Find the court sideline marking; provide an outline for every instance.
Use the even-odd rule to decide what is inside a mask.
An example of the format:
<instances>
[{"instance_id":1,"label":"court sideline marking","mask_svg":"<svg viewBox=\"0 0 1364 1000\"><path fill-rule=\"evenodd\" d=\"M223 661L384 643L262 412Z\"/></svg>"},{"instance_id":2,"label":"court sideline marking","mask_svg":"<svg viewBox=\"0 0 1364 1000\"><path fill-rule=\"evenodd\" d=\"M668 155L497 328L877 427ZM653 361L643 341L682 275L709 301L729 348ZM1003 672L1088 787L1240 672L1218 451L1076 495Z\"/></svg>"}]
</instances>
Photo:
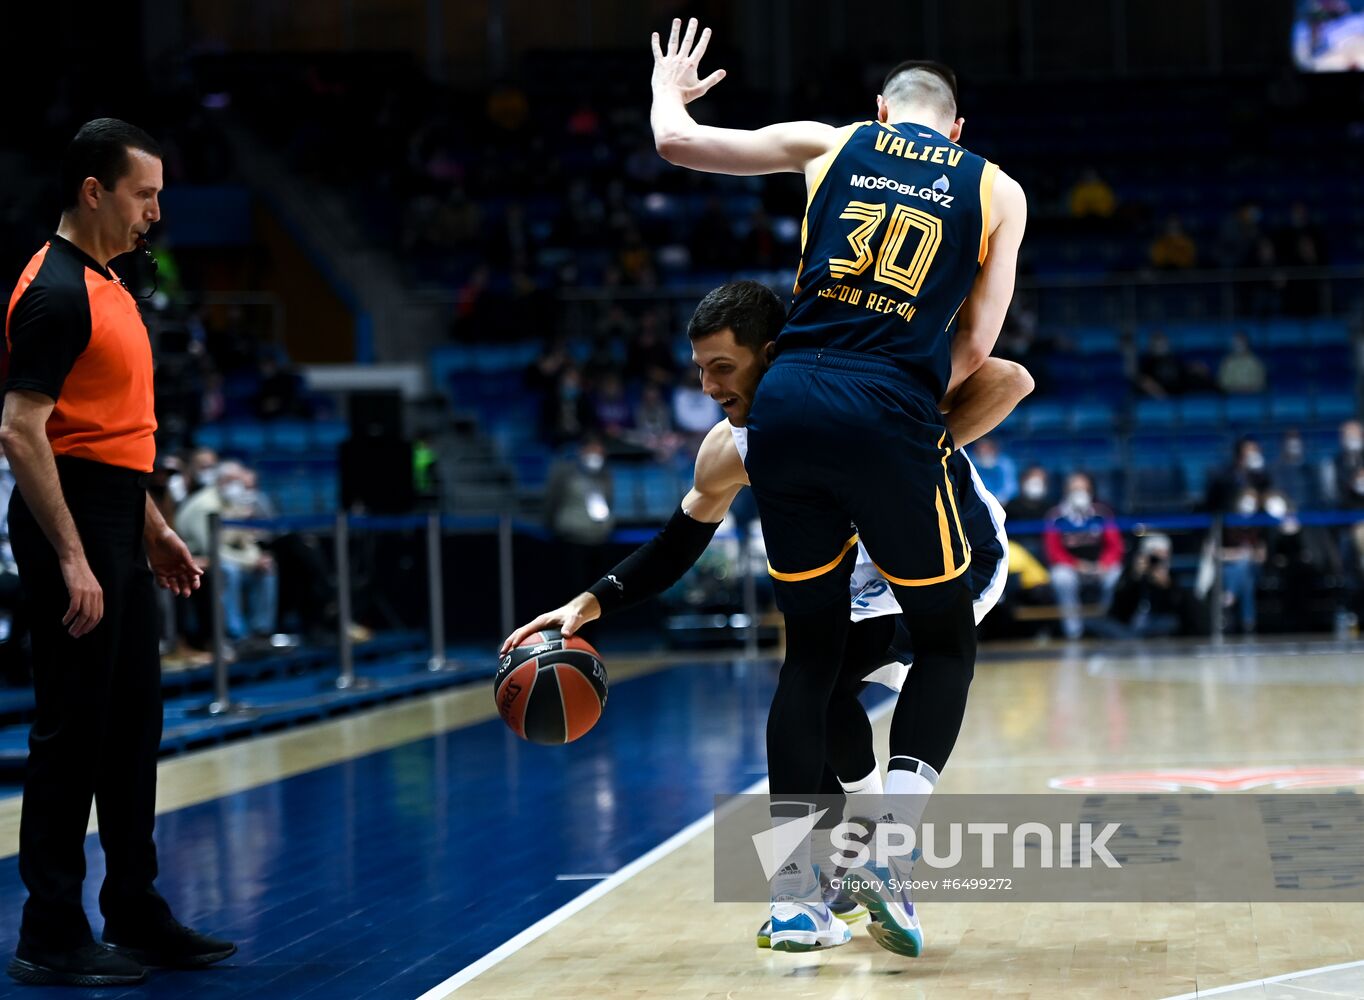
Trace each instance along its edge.
<instances>
[{"instance_id":1,"label":"court sideline marking","mask_svg":"<svg viewBox=\"0 0 1364 1000\"><path fill-rule=\"evenodd\" d=\"M230 742L163 759L158 764L156 816L282 781L300 775L459 730L497 717L497 711L481 679L397 703L374 706L288 730ZM22 791L0 800L0 860L18 854ZM694 661L655 657L631 657L615 670L614 683L634 679ZM92 807L86 836L97 832L97 813Z\"/></svg>"},{"instance_id":2,"label":"court sideline marking","mask_svg":"<svg viewBox=\"0 0 1364 1000\"><path fill-rule=\"evenodd\" d=\"M1164 1000L1201 1000L1206 997L1234 992L1238 990L1274 984L1314 975L1364 966L1364 960L1360 960L1298 971L1267 978L1231 984L1225 986L1200 990L1164 998ZM1323 992L1322 996L1333 996L1336 994ZM1300 987L1304 989L1312 989L1309 987Z\"/></svg>"},{"instance_id":3,"label":"court sideline marking","mask_svg":"<svg viewBox=\"0 0 1364 1000\"><path fill-rule=\"evenodd\" d=\"M637 874L678 849L714 826L715 814L713 810L592 887L528 927L495 949L421 995L417 1000L441 1000L621 885ZM893 708L897 699L892 694L867 713L874 724ZM766 789L767 781L765 777L738 794L760 794Z\"/></svg>"}]
</instances>

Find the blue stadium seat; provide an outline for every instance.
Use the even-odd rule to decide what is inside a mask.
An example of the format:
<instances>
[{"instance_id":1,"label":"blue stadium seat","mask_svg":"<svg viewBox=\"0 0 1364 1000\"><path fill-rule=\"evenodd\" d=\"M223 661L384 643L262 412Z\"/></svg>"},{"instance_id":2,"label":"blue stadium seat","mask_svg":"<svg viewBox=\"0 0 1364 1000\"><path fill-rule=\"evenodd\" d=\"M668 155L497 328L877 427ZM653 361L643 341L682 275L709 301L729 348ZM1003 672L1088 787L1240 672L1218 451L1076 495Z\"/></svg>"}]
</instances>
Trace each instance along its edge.
<instances>
[{"instance_id":1,"label":"blue stadium seat","mask_svg":"<svg viewBox=\"0 0 1364 1000\"><path fill-rule=\"evenodd\" d=\"M1041 432L1061 429L1067 424L1067 409L1063 404L1052 402L1040 401L1027 404L1019 414L1021 425L1031 432Z\"/></svg>"},{"instance_id":2,"label":"blue stadium seat","mask_svg":"<svg viewBox=\"0 0 1364 1000\"><path fill-rule=\"evenodd\" d=\"M1264 395L1252 395L1250 396L1232 396L1227 399L1225 405L1226 421L1235 428L1243 428L1250 424L1261 422L1265 419L1267 408L1267 401Z\"/></svg>"},{"instance_id":3,"label":"blue stadium seat","mask_svg":"<svg viewBox=\"0 0 1364 1000\"><path fill-rule=\"evenodd\" d=\"M1166 511L1184 508L1186 501L1185 483L1183 471L1177 463L1135 466L1129 470L1128 483L1128 503L1131 509L1146 512Z\"/></svg>"},{"instance_id":4,"label":"blue stadium seat","mask_svg":"<svg viewBox=\"0 0 1364 1000\"><path fill-rule=\"evenodd\" d=\"M1267 347L1292 348L1300 348L1308 344L1308 331L1300 321L1295 320L1275 319L1267 322L1265 327L1263 344Z\"/></svg>"},{"instance_id":5,"label":"blue stadium seat","mask_svg":"<svg viewBox=\"0 0 1364 1000\"><path fill-rule=\"evenodd\" d=\"M267 429L267 439L270 447L279 451L291 453L300 453L310 450L311 426L307 421L287 420L280 420L269 425Z\"/></svg>"},{"instance_id":6,"label":"blue stadium seat","mask_svg":"<svg viewBox=\"0 0 1364 1000\"><path fill-rule=\"evenodd\" d=\"M1176 424L1178 413L1175 402L1171 400L1151 399L1142 399L1137 402L1135 409L1135 426L1140 429L1155 427L1171 427Z\"/></svg>"},{"instance_id":7,"label":"blue stadium seat","mask_svg":"<svg viewBox=\"0 0 1364 1000\"><path fill-rule=\"evenodd\" d=\"M1270 401L1270 413L1273 420L1290 423L1308 421L1311 412L1310 401L1306 396L1296 395L1281 395L1275 394Z\"/></svg>"},{"instance_id":8,"label":"blue stadium seat","mask_svg":"<svg viewBox=\"0 0 1364 1000\"><path fill-rule=\"evenodd\" d=\"M1081 401L1073 405L1071 411L1071 425L1078 431L1112 430L1115 426L1117 421L1117 415L1113 407L1108 403L1093 401Z\"/></svg>"},{"instance_id":9,"label":"blue stadium seat","mask_svg":"<svg viewBox=\"0 0 1364 1000\"><path fill-rule=\"evenodd\" d=\"M206 424L199 427L195 432L194 436L195 444L199 447L212 449L216 451L222 450L226 439L225 428L222 424Z\"/></svg>"},{"instance_id":10,"label":"blue stadium seat","mask_svg":"<svg viewBox=\"0 0 1364 1000\"><path fill-rule=\"evenodd\" d=\"M1310 343L1317 346L1332 345L1348 345L1350 339L1348 327L1344 321L1336 319L1314 319L1305 321L1304 326Z\"/></svg>"},{"instance_id":11,"label":"blue stadium seat","mask_svg":"<svg viewBox=\"0 0 1364 1000\"><path fill-rule=\"evenodd\" d=\"M233 423L225 426L225 447L252 456L266 449L266 428L261 422L252 421Z\"/></svg>"},{"instance_id":12,"label":"blue stadium seat","mask_svg":"<svg viewBox=\"0 0 1364 1000\"><path fill-rule=\"evenodd\" d=\"M1323 393L1316 396L1314 402L1314 407L1316 419L1325 421L1338 422L1359 417L1359 410L1355 398L1352 394L1335 393Z\"/></svg>"},{"instance_id":13,"label":"blue stadium seat","mask_svg":"<svg viewBox=\"0 0 1364 1000\"><path fill-rule=\"evenodd\" d=\"M327 450L334 449L349 438L349 429L346 423L339 421L314 422L311 426L311 435L312 447L321 450Z\"/></svg>"},{"instance_id":14,"label":"blue stadium seat","mask_svg":"<svg viewBox=\"0 0 1364 1000\"><path fill-rule=\"evenodd\" d=\"M1223 400L1216 396L1191 396L1178 400L1178 407L1181 423L1186 427L1218 427L1223 421Z\"/></svg>"}]
</instances>

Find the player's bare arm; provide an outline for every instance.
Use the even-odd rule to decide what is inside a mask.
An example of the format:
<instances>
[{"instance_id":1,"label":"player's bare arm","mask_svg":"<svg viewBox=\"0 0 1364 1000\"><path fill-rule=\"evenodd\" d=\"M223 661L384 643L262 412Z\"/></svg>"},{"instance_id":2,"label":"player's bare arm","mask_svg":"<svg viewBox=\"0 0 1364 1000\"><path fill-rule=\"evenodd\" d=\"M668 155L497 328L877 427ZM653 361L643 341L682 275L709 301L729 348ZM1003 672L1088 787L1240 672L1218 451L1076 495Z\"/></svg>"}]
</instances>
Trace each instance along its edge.
<instances>
[{"instance_id":1,"label":"player's bare arm","mask_svg":"<svg viewBox=\"0 0 1364 1000\"><path fill-rule=\"evenodd\" d=\"M988 234L988 248L983 265L959 314L957 331L952 344L952 374L948 389L949 393L979 369L992 353L1014 292L1018 254L1026 226L1027 204L1025 195L1020 185L1001 171L996 176L992 193Z\"/></svg>"},{"instance_id":2,"label":"player's bare arm","mask_svg":"<svg viewBox=\"0 0 1364 1000\"><path fill-rule=\"evenodd\" d=\"M810 121L779 123L756 130L725 129L697 124L685 107L724 79L725 71L719 68L703 79L699 77L699 65L712 35L708 27L697 35L698 23L694 18L688 21L684 37L680 18L673 21L665 52L655 31L651 39L654 56L651 123L658 153L671 163L699 171L747 176L784 172L803 172L808 164L831 151L837 143L839 130L827 124Z\"/></svg>"},{"instance_id":3,"label":"player's bare arm","mask_svg":"<svg viewBox=\"0 0 1364 1000\"><path fill-rule=\"evenodd\" d=\"M1034 380L1024 367L1014 362L992 357L986 359L980 368L943 399L942 408L946 416L946 425L957 448L963 447L993 431L1034 388Z\"/></svg>"},{"instance_id":4,"label":"player's bare arm","mask_svg":"<svg viewBox=\"0 0 1364 1000\"><path fill-rule=\"evenodd\" d=\"M21 494L57 555L71 602L62 620L72 637L80 637L95 628L103 617L103 592L88 563L77 528L64 498L52 449L45 428L56 402L42 393L14 388L6 396L0 435Z\"/></svg>"},{"instance_id":5,"label":"player's bare arm","mask_svg":"<svg viewBox=\"0 0 1364 1000\"><path fill-rule=\"evenodd\" d=\"M541 615L514 631L504 642L500 651L505 654L532 634L545 628L556 628L568 636L614 607L635 603L670 587L698 560L741 489L749 483L727 421L720 421L705 437L696 459L693 485L683 499L680 508L657 536L635 551L591 590L583 592L561 607ZM604 596L611 607L603 608Z\"/></svg>"}]
</instances>

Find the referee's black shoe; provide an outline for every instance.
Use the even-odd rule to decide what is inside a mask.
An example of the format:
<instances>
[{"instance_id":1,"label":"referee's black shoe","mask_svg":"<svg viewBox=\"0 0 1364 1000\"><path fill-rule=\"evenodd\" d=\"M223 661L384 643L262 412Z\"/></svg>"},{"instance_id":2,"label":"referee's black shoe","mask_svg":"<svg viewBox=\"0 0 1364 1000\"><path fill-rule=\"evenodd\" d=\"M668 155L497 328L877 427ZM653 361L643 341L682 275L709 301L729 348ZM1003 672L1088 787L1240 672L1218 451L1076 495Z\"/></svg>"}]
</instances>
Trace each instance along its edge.
<instances>
[{"instance_id":1,"label":"referee's black shoe","mask_svg":"<svg viewBox=\"0 0 1364 1000\"><path fill-rule=\"evenodd\" d=\"M138 984L146 980L148 973L141 964L92 941L74 948L58 951L50 951L32 947L21 940L7 969L8 976L21 983L31 985L56 985L96 987Z\"/></svg>"},{"instance_id":2,"label":"referee's black shoe","mask_svg":"<svg viewBox=\"0 0 1364 1000\"><path fill-rule=\"evenodd\" d=\"M183 969L201 968L226 959L237 951L236 945L227 941L209 937L184 926L172 919L167 918L152 924L140 925L113 925L106 923L103 935L104 942L121 955L144 966L156 968Z\"/></svg>"}]
</instances>

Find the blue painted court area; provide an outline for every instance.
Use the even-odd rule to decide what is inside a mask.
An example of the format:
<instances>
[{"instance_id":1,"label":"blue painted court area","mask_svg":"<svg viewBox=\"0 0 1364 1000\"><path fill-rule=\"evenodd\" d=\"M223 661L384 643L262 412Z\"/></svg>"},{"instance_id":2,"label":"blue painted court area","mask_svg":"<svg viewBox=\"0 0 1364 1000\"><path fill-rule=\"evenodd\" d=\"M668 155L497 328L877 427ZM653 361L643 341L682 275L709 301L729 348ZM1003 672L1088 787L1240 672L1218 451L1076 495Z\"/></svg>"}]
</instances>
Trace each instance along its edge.
<instances>
[{"instance_id":1,"label":"blue painted court area","mask_svg":"<svg viewBox=\"0 0 1364 1000\"><path fill-rule=\"evenodd\" d=\"M712 810L714 794L740 791L765 775L765 721L776 674L774 663L683 665L615 684L602 722L581 741L559 749L518 741L496 720L425 739L161 816L157 826L162 872L159 886L183 921L237 941L241 951L226 965L197 973L157 972L148 984L132 989L38 991L3 981L0 996L298 998L416 997L596 883L556 880L556 875L612 873ZM0 861L0 946L7 959L14 947L23 893L15 857ZM98 933L97 893L104 868L94 837L88 843L87 910Z\"/></svg>"}]
</instances>

